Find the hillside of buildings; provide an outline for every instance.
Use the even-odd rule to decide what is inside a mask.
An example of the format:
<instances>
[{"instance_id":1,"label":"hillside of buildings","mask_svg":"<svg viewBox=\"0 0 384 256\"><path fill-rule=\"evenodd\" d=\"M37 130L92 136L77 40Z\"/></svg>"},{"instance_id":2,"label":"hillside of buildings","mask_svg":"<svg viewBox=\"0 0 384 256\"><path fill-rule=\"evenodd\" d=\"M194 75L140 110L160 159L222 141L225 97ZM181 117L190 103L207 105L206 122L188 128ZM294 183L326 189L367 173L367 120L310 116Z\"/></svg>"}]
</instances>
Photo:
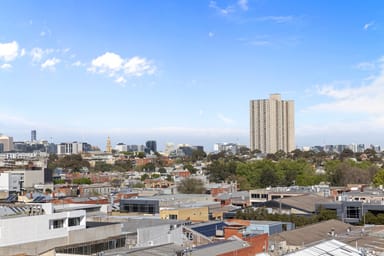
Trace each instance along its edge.
<instances>
[{"instance_id":1,"label":"hillside of buildings","mask_svg":"<svg viewBox=\"0 0 384 256\"><path fill-rule=\"evenodd\" d=\"M0 227L11 234L6 238L0 238L0 255L44 255L48 252L54 255L86 255L124 253L141 255L162 250L168 255L177 252L181 255L230 255L235 251L244 255L263 253L270 255L287 255L301 249L308 251L311 245L324 241L338 248L357 247L357 255L371 255L360 253L384 251L384 243L375 247L369 241L380 237L380 232L384 232L384 182L383 153L371 147L358 151L345 147L338 151L336 145L332 150L315 148L305 150L297 149L289 153L279 151L274 154L265 154L234 144L207 154L202 148L183 145L166 153L146 149L135 151L117 146L105 152L89 147L81 152L67 151L69 146L52 154L42 150L27 152L11 151L0 153ZM9 231L20 225L28 226L30 231L20 236ZM294 239L296 229L308 234L299 241ZM310 227L315 225L321 232L315 236ZM94 235L96 229L99 235Z\"/></svg>"}]
</instances>

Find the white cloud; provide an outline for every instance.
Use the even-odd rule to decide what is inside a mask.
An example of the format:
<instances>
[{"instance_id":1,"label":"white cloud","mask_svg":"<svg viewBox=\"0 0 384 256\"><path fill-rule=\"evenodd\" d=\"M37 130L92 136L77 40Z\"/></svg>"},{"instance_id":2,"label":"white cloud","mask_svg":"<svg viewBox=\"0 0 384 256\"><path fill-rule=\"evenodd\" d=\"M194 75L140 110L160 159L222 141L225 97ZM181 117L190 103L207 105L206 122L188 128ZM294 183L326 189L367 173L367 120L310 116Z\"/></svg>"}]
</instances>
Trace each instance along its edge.
<instances>
[{"instance_id":1,"label":"white cloud","mask_svg":"<svg viewBox=\"0 0 384 256\"><path fill-rule=\"evenodd\" d=\"M0 69L5 69L3 70L10 69L12 68L12 65L8 63L4 63L6 64L2 64L0 67Z\"/></svg>"},{"instance_id":2,"label":"white cloud","mask_svg":"<svg viewBox=\"0 0 384 256\"><path fill-rule=\"evenodd\" d=\"M266 16L262 17L258 17L257 20L262 21L270 21L276 23L287 23L293 21L294 17L292 16Z\"/></svg>"},{"instance_id":3,"label":"white cloud","mask_svg":"<svg viewBox=\"0 0 384 256\"><path fill-rule=\"evenodd\" d=\"M30 53L33 62L37 62L37 63L42 61L45 57L55 52L59 51L60 50L48 49L42 49L38 47L34 48L30 51Z\"/></svg>"},{"instance_id":4,"label":"white cloud","mask_svg":"<svg viewBox=\"0 0 384 256\"><path fill-rule=\"evenodd\" d=\"M18 55L18 43L15 41L13 41L9 43L0 43L0 60L7 61L5 62L13 61Z\"/></svg>"},{"instance_id":5,"label":"white cloud","mask_svg":"<svg viewBox=\"0 0 384 256\"><path fill-rule=\"evenodd\" d=\"M32 59L34 62L38 62L43 58L44 52L41 48L33 48L30 53L30 54L32 57Z\"/></svg>"},{"instance_id":6,"label":"white cloud","mask_svg":"<svg viewBox=\"0 0 384 256\"><path fill-rule=\"evenodd\" d=\"M366 30L368 30L371 26L372 28L374 24L373 20L372 22L364 24L363 29Z\"/></svg>"},{"instance_id":7,"label":"white cloud","mask_svg":"<svg viewBox=\"0 0 384 256\"><path fill-rule=\"evenodd\" d=\"M126 61L124 65L124 72L129 75L136 76L141 76L145 74L152 74L155 72L156 68L152 65L150 61L149 61L144 58L141 58L136 56Z\"/></svg>"},{"instance_id":8,"label":"white cloud","mask_svg":"<svg viewBox=\"0 0 384 256\"><path fill-rule=\"evenodd\" d=\"M90 71L98 73L113 72L115 72L121 69L124 61L119 55L114 53L106 52L106 53L100 56L93 60L91 64Z\"/></svg>"},{"instance_id":9,"label":"white cloud","mask_svg":"<svg viewBox=\"0 0 384 256\"><path fill-rule=\"evenodd\" d=\"M217 1L210 1L209 6L211 8L215 10L220 14L225 16L229 14L234 12L234 8L232 6L228 6L224 8L218 6L216 2Z\"/></svg>"},{"instance_id":10,"label":"white cloud","mask_svg":"<svg viewBox=\"0 0 384 256\"><path fill-rule=\"evenodd\" d=\"M248 4L248 0L238 0L238 4L242 10L247 11L249 9Z\"/></svg>"},{"instance_id":11,"label":"white cloud","mask_svg":"<svg viewBox=\"0 0 384 256\"><path fill-rule=\"evenodd\" d=\"M321 100L322 102L314 104L298 112L296 119L298 119L296 133L299 140L311 140L310 144L335 144L362 143L383 144L382 133L384 129L384 100L384 73L383 60L381 59L373 63L380 71L373 70L374 75L370 75L368 79L363 77L360 82L342 81L337 81L317 86L315 93L318 95L312 95L314 100ZM317 138L318 142L314 142Z\"/></svg>"},{"instance_id":12,"label":"white cloud","mask_svg":"<svg viewBox=\"0 0 384 256\"><path fill-rule=\"evenodd\" d=\"M56 65L61 62L60 59L54 58L52 58L45 61L45 62L41 64L41 68L44 69L55 70Z\"/></svg>"},{"instance_id":13,"label":"white cloud","mask_svg":"<svg viewBox=\"0 0 384 256\"><path fill-rule=\"evenodd\" d=\"M376 68L376 64L373 62L361 62L356 65L354 66L358 69L363 70L374 70Z\"/></svg>"},{"instance_id":14,"label":"white cloud","mask_svg":"<svg viewBox=\"0 0 384 256\"><path fill-rule=\"evenodd\" d=\"M209 32L208 35L210 37L214 37L214 33L213 32Z\"/></svg>"},{"instance_id":15,"label":"white cloud","mask_svg":"<svg viewBox=\"0 0 384 256\"><path fill-rule=\"evenodd\" d=\"M270 43L269 41L265 40L257 40L253 41L250 41L249 44L251 45L258 46L262 46L269 45Z\"/></svg>"},{"instance_id":16,"label":"white cloud","mask_svg":"<svg viewBox=\"0 0 384 256\"><path fill-rule=\"evenodd\" d=\"M144 58L136 56L129 59L124 59L119 55L115 53L108 52L92 60L90 67L89 66L88 71L95 73L104 74L114 78L116 83L126 83L128 77L140 77L144 75L153 75L156 71L156 66L150 61Z\"/></svg>"},{"instance_id":17,"label":"white cloud","mask_svg":"<svg viewBox=\"0 0 384 256\"><path fill-rule=\"evenodd\" d=\"M22 48L20 52L20 56L22 57L25 56L26 52L25 48Z\"/></svg>"},{"instance_id":18,"label":"white cloud","mask_svg":"<svg viewBox=\"0 0 384 256\"><path fill-rule=\"evenodd\" d=\"M79 67L86 65L84 64L80 61L75 61L77 62L72 63L72 66Z\"/></svg>"},{"instance_id":19,"label":"white cloud","mask_svg":"<svg viewBox=\"0 0 384 256\"><path fill-rule=\"evenodd\" d=\"M43 58L44 52L41 48L33 48L31 51L32 60L35 62L39 62Z\"/></svg>"},{"instance_id":20,"label":"white cloud","mask_svg":"<svg viewBox=\"0 0 384 256\"><path fill-rule=\"evenodd\" d=\"M220 119L220 120L226 124L233 124L236 122L232 119L227 117L220 113L216 116Z\"/></svg>"},{"instance_id":21,"label":"white cloud","mask_svg":"<svg viewBox=\"0 0 384 256\"><path fill-rule=\"evenodd\" d=\"M378 75L376 75L368 80L364 79L361 82L359 86L352 86L350 81L339 81L328 84L317 86L317 94L327 99L327 102L316 104L306 109L308 114L318 116L323 115L327 116L331 114L334 116L338 116L342 119L349 119L349 127L361 127L363 123L365 127L371 127L372 126L378 129L384 129L384 112L381 110L384 109L384 69L382 60L378 60L377 64L381 69ZM328 124L325 126L332 126L332 124ZM377 121L381 119L381 123Z\"/></svg>"},{"instance_id":22,"label":"white cloud","mask_svg":"<svg viewBox=\"0 0 384 256\"><path fill-rule=\"evenodd\" d=\"M119 84L123 84L126 83L126 79L123 77L121 76L117 78L116 77L115 82Z\"/></svg>"}]
</instances>

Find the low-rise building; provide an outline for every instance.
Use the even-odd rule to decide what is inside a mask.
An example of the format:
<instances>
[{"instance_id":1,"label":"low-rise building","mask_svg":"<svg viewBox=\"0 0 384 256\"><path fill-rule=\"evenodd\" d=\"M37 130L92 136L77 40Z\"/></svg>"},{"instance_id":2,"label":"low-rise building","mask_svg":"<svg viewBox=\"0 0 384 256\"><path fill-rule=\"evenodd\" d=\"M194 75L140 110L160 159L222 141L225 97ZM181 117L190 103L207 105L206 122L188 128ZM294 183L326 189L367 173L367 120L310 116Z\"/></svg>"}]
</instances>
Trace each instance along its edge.
<instances>
[{"instance_id":1,"label":"low-rise building","mask_svg":"<svg viewBox=\"0 0 384 256\"><path fill-rule=\"evenodd\" d=\"M54 251L58 248L71 248L73 252L77 251L84 251L85 247L92 243L96 244L103 241L111 244L110 249L125 245L125 237L121 232L121 225L117 223L101 223L87 222L86 211L81 209L66 209L62 206L61 210L56 210L54 206L48 202L44 204L4 204L0 206L0 225L1 229L0 244L0 255L13 255L17 254L36 255L41 255L50 251ZM95 245L95 252L99 252L96 247Z\"/></svg>"}]
</instances>

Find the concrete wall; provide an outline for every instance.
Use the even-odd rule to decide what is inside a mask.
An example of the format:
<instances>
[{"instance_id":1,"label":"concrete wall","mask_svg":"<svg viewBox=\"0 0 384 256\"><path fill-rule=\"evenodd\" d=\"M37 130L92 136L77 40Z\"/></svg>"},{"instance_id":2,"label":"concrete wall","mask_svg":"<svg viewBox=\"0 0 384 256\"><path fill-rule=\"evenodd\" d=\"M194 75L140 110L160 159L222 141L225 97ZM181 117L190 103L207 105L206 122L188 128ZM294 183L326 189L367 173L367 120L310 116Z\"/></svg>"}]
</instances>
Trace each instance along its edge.
<instances>
[{"instance_id":1,"label":"concrete wall","mask_svg":"<svg viewBox=\"0 0 384 256\"><path fill-rule=\"evenodd\" d=\"M113 224L103 225L99 226L85 229L73 231L70 231L68 237L68 244L83 243L91 241L101 240L106 238L109 237L118 236L122 234L121 231L121 225L123 224L117 223Z\"/></svg>"},{"instance_id":2,"label":"concrete wall","mask_svg":"<svg viewBox=\"0 0 384 256\"><path fill-rule=\"evenodd\" d=\"M177 227L171 230L169 224L165 224L163 225L155 226L143 228L139 228L137 231L137 247L141 247L161 245L169 243L174 243L180 245L183 243L183 239L182 227Z\"/></svg>"},{"instance_id":3,"label":"concrete wall","mask_svg":"<svg viewBox=\"0 0 384 256\"><path fill-rule=\"evenodd\" d=\"M38 170L25 170L22 169L18 170L13 170L9 172L12 173L18 173L24 175L24 180L23 187L26 188L34 188L34 185L37 184L44 184L44 169Z\"/></svg>"}]
</instances>

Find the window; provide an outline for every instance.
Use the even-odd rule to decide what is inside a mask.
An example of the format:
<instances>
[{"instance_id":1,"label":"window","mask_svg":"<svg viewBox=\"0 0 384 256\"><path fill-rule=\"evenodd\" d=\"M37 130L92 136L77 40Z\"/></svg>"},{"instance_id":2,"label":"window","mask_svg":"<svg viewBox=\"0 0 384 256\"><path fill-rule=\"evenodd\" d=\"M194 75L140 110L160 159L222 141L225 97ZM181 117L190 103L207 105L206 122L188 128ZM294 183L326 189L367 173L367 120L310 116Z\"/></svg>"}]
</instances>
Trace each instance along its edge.
<instances>
[{"instance_id":1,"label":"window","mask_svg":"<svg viewBox=\"0 0 384 256\"><path fill-rule=\"evenodd\" d=\"M51 220L50 223L50 229L54 229L63 228L64 224L64 219L59 219L55 220Z\"/></svg>"},{"instance_id":2,"label":"window","mask_svg":"<svg viewBox=\"0 0 384 256\"><path fill-rule=\"evenodd\" d=\"M359 214L359 207L349 206L347 208L347 218L352 218L359 219L360 215Z\"/></svg>"},{"instance_id":3,"label":"window","mask_svg":"<svg viewBox=\"0 0 384 256\"><path fill-rule=\"evenodd\" d=\"M79 226L81 221L80 217L76 217L74 218L69 218L68 223L68 225L69 227L74 226Z\"/></svg>"},{"instance_id":4,"label":"window","mask_svg":"<svg viewBox=\"0 0 384 256\"><path fill-rule=\"evenodd\" d=\"M177 220L178 216L175 214L169 214L169 219L172 220Z\"/></svg>"}]
</instances>

